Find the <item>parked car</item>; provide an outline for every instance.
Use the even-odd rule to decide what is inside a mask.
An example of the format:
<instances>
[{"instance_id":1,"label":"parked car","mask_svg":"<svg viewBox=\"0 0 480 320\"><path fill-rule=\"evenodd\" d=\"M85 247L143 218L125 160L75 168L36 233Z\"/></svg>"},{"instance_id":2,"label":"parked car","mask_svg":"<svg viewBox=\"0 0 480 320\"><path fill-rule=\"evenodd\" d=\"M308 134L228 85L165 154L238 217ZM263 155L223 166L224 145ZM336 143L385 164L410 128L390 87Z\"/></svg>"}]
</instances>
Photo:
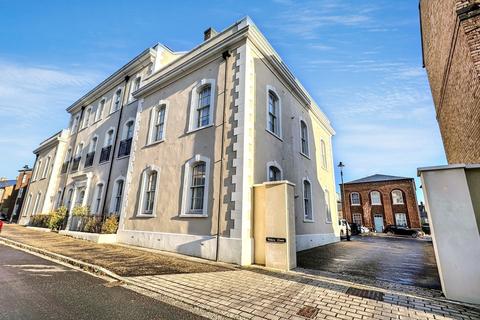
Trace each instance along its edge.
<instances>
[{"instance_id":1,"label":"parked car","mask_svg":"<svg viewBox=\"0 0 480 320\"><path fill-rule=\"evenodd\" d=\"M350 223L349 226L350 224L351 235L357 235L361 233L361 226L356 223Z\"/></svg>"},{"instance_id":2,"label":"parked car","mask_svg":"<svg viewBox=\"0 0 480 320\"><path fill-rule=\"evenodd\" d=\"M408 227L393 225L389 225L385 227L384 232L385 233L393 235L393 234L398 235L405 235L410 236L414 238L417 238L420 234L418 230L409 228Z\"/></svg>"},{"instance_id":3,"label":"parked car","mask_svg":"<svg viewBox=\"0 0 480 320\"><path fill-rule=\"evenodd\" d=\"M340 233L340 238L343 238L347 236L347 228L348 230L348 234L351 235L351 230L350 225L347 221L346 219L339 219Z\"/></svg>"}]
</instances>

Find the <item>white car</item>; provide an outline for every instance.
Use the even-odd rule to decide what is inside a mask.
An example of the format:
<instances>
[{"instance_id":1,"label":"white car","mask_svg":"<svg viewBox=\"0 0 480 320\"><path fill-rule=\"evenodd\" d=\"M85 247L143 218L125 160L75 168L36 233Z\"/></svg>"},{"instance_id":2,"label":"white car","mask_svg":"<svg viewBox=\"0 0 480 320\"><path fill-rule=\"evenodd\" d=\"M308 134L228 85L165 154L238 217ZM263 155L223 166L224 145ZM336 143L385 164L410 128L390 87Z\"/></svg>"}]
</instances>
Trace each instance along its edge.
<instances>
[{"instance_id":1,"label":"white car","mask_svg":"<svg viewBox=\"0 0 480 320\"><path fill-rule=\"evenodd\" d=\"M349 224L346 219L339 219L340 233L340 238L346 237L347 235L347 228L348 230L348 234L351 235L351 229Z\"/></svg>"}]
</instances>

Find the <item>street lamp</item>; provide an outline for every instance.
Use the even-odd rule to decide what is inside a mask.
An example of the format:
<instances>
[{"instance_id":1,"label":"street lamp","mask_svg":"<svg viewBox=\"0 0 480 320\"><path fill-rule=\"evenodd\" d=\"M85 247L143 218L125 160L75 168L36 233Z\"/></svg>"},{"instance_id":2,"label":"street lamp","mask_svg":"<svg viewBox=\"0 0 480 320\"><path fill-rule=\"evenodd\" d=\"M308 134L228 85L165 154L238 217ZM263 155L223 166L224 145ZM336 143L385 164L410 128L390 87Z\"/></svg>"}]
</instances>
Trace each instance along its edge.
<instances>
[{"instance_id":1,"label":"street lamp","mask_svg":"<svg viewBox=\"0 0 480 320\"><path fill-rule=\"evenodd\" d=\"M345 213L345 209L347 202L346 198L345 197L344 183L343 178L343 168L346 166L343 164L344 163L340 161L338 165L338 166L340 169L341 176L342 194L342 212ZM344 214L346 223L346 237L347 241L350 241L350 236L348 228L348 222L346 218L346 214Z\"/></svg>"}]
</instances>

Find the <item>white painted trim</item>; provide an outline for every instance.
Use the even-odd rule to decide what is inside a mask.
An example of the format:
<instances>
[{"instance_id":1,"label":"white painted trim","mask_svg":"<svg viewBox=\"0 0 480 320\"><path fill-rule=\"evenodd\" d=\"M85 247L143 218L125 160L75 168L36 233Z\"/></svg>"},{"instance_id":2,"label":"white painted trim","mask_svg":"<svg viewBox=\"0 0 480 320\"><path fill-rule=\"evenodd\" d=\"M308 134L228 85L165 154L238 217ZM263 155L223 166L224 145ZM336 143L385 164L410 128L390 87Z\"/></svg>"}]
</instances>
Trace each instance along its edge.
<instances>
[{"instance_id":1,"label":"white painted trim","mask_svg":"<svg viewBox=\"0 0 480 320\"><path fill-rule=\"evenodd\" d=\"M103 114L105 111L105 107L107 102L107 98L106 97L102 97L99 101L96 109L94 121L96 122L102 119L103 118ZM103 101L104 101L103 107L101 111L102 112L99 112L102 100Z\"/></svg>"},{"instance_id":2,"label":"white painted trim","mask_svg":"<svg viewBox=\"0 0 480 320\"><path fill-rule=\"evenodd\" d=\"M165 141L166 137L166 132L169 107L169 101L167 100L159 100L159 101L156 105L151 108L149 118L149 127L146 146L152 145L161 142ZM158 112L163 105L165 108L164 126L162 138L161 140L153 140L153 131L156 118L156 116Z\"/></svg>"},{"instance_id":3,"label":"white painted trim","mask_svg":"<svg viewBox=\"0 0 480 320\"><path fill-rule=\"evenodd\" d=\"M135 217L156 217L156 209L157 205L159 188L160 174L160 168L154 165L147 165L142 172L140 182L141 183L140 194L137 211ZM153 208L151 213L147 213L143 211L145 198L145 193L147 181L146 176L152 171L156 171L157 174L154 199Z\"/></svg>"},{"instance_id":4,"label":"white painted trim","mask_svg":"<svg viewBox=\"0 0 480 320\"><path fill-rule=\"evenodd\" d=\"M110 115L114 113L119 110L122 106L122 98L123 90L124 90L123 86L118 86L113 92L109 113L109 115ZM115 104L116 91L121 90L119 96L120 97L119 101L119 105L118 109L114 110L113 109L113 108Z\"/></svg>"},{"instance_id":5,"label":"white painted trim","mask_svg":"<svg viewBox=\"0 0 480 320\"><path fill-rule=\"evenodd\" d=\"M108 141L108 132L112 130L113 130L112 141L112 146L115 141L115 138L116 130L114 126L111 126L110 128L106 130L104 140L103 147L101 148L107 147L109 146Z\"/></svg>"},{"instance_id":6,"label":"white painted trim","mask_svg":"<svg viewBox=\"0 0 480 320\"><path fill-rule=\"evenodd\" d=\"M302 197L303 217L303 222L308 222L310 223L315 221L314 212L313 190L313 186L310 179L307 177L303 177L302 180ZM305 205L304 201L305 197L305 191L304 182L306 181L309 183L310 187L310 193L311 211L311 215L312 215L311 219L307 219L305 213Z\"/></svg>"},{"instance_id":7,"label":"white painted trim","mask_svg":"<svg viewBox=\"0 0 480 320\"><path fill-rule=\"evenodd\" d=\"M209 199L210 170L210 159L204 156L198 154L185 163L184 170L184 182L182 196L182 202L181 211L179 215L181 217L208 217L209 203L208 199ZM191 199L190 187L192 182L191 177L192 172L191 171L193 166L200 161L205 162L205 181L203 209L201 213L194 213L190 211L190 197Z\"/></svg>"},{"instance_id":8,"label":"white painted trim","mask_svg":"<svg viewBox=\"0 0 480 320\"><path fill-rule=\"evenodd\" d=\"M125 120L122 126L121 140L120 141L124 140L128 137L126 135L127 133L127 126L125 125L131 121L133 124L133 133L135 129L135 118L133 117L129 117L129 118ZM133 134L132 137L133 139Z\"/></svg>"},{"instance_id":9,"label":"white painted trim","mask_svg":"<svg viewBox=\"0 0 480 320\"><path fill-rule=\"evenodd\" d=\"M266 182L271 182L269 179L269 170L272 165L280 170L280 180L278 181L284 180L284 173L283 169L280 165L276 160L274 160L266 163Z\"/></svg>"},{"instance_id":10,"label":"white painted trim","mask_svg":"<svg viewBox=\"0 0 480 320\"><path fill-rule=\"evenodd\" d=\"M42 178L46 178L48 173L51 162L52 157L50 155L48 156L47 157L46 162L41 176Z\"/></svg>"},{"instance_id":11,"label":"white painted trim","mask_svg":"<svg viewBox=\"0 0 480 320\"><path fill-rule=\"evenodd\" d=\"M352 206L361 206L362 201L361 198L360 193L358 192L350 192L349 197L351 207ZM358 194L359 198L359 202L361 203L358 204L354 204L352 200L352 194Z\"/></svg>"},{"instance_id":12,"label":"white painted trim","mask_svg":"<svg viewBox=\"0 0 480 320\"><path fill-rule=\"evenodd\" d=\"M300 132L299 139L299 150L300 154L304 156L309 159L310 159L310 153L311 149L310 144L310 133L309 126L307 122L304 118L300 116L299 119L298 126L299 124L299 134ZM307 153L304 153L302 149L302 122L304 123L307 129L307 135L306 139L307 145Z\"/></svg>"},{"instance_id":13,"label":"white painted trim","mask_svg":"<svg viewBox=\"0 0 480 320\"><path fill-rule=\"evenodd\" d=\"M330 205L331 199L330 191L326 188L325 187L324 192L326 205L325 218L325 223L328 224L332 224L333 219L332 216L332 206ZM330 210L330 220L328 220L328 213Z\"/></svg>"},{"instance_id":14,"label":"white painted trim","mask_svg":"<svg viewBox=\"0 0 480 320\"><path fill-rule=\"evenodd\" d=\"M283 141L282 134L283 134L282 125L282 99L280 95L274 86L268 85L266 87L266 130ZM278 100L278 112L277 116L278 122L278 133L270 131L269 128L268 124L269 114L269 93L270 91L274 93L276 96Z\"/></svg>"},{"instance_id":15,"label":"white painted trim","mask_svg":"<svg viewBox=\"0 0 480 320\"><path fill-rule=\"evenodd\" d=\"M99 142L99 138L98 134L94 134L92 138L90 140L88 151L88 153L95 152L98 147ZM92 145L93 139L95 139L96 137L97 141L96 144L95 149L92 150Z\"/></svg>"},{"instance_id":16,"label":"white painted trim","mask_svg":"<svg viewBox=\"0 0 480 320\"><path fill-rule=\"evenodd\" d=\"M102 208L103 200L105 196L106 188L105 182L102 180L101 180L96 183L93 196L92 199L90 209L91 207L91 214L99 214L102 212ZM94 213L93 211L94 205L96 200L98 191L98 187L101 183L103 185L102 189L102 193L100 197L100 201L99 205L98 209L97 207Z\"/></svg>"},{"instance_id":17,"label":"white painted trim","mask_svg":"<svg viewBox=\"0 0 480 320\"><path fill-rule=\"evenodd\" d=\"M133 95L132 93L134 92L133 87L137 79L140 79L139 88L141 88L142 84L142 76L139 74L137 74L133 79L133 81L131 81L129 91L128 103L132 103L132 102L136 101L136 99Z\"/></svg>"},{"instance_id":18,"label":"white painted trim","mask_svg":"<svg viewBox=\"0 0 480 320\"><path fill-rule=\"evenodd\" d=\"M114 208L114 204L117 192L118 192L118 181L122 180L123 182L122 199L120 199L120 207L119 212L116 212L117 215L120 215L122 211L122 206L123 198L125 195L125 178L123 175L118 177L113 181L113 187L111 197L109 204L109 212L107 213L113 213ZM157 177L158 179L158 174Z\"/></svg>"},{"instance_id":19,"label":"white painted trim","mask_svg":"<svg viewBox=\"0 0 480 320\"><path fill-rule=\"evenodd\" d=\"M404 195L402 194L404 194L402 190L398 189L395 189L391 191L392 203L392 205L405 205ZM394 200L393 193L396 191L400 192L401 198L401 202L395 202Z\"/></svg>"},{"instance_id":20,"label":"white painted trim","mask_svg":"<svg viewBox=\"0 0 480 320\"><path fill-rule=\"evenodd\" d=\"M189 114L189 120L188 133L210 126L214 124L214 119L213 119L215 107L215 101L217 97L216 94L217 90L216 89L216 83L215 79L203 79L198 81L191 91L191 97ZM211 89L210 97L209 120L209 124L199 127L197 127L196 123L198 119L196 117L197 113L198 101L198 95L201 90L205 85L210 85Z\"/></svg>"},{"instance_id":21,"label":"white painted trim","mask_svg":"<svg viewBox=\"0 0 480 320\"><path fill-rule=\"evenodd\" d=\"M107 234L91 233L74 231L66 230L61 230L58 234L69 236L77 239L81 239L97 243L112 244L117 242L117 234Z\"/></svg>"},{"instance_id":22,"label":"white painted trim","mask_svg":"<svg viewBox=\"0 0 480 320\"><path fill-rule=\"evenodd\" d=\"M333 233L313 234L296 234L296 252L301 251L316 247L321 246L340 241L339 237Z\"/></svg>"}]
</instances>

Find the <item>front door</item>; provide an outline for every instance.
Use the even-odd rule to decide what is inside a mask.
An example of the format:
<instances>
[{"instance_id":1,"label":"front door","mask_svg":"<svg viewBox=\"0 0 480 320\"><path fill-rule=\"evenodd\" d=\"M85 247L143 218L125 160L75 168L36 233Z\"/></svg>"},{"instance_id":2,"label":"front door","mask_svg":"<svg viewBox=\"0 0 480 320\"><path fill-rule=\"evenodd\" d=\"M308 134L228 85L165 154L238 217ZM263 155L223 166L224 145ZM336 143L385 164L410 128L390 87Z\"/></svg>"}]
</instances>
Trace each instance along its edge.
<instances>
[{"instance_id":1,"label":"front door","mask_svg":"<svg viewBox=\"0 0 480 320\"><path fill-rule=\"evenodd\" d=\"M383 232L383 226L384 228L383 219L383 215L379 214L375 214L374 216L374 220L375 230L377 232Z\"/></svg>"}]
</instances>

